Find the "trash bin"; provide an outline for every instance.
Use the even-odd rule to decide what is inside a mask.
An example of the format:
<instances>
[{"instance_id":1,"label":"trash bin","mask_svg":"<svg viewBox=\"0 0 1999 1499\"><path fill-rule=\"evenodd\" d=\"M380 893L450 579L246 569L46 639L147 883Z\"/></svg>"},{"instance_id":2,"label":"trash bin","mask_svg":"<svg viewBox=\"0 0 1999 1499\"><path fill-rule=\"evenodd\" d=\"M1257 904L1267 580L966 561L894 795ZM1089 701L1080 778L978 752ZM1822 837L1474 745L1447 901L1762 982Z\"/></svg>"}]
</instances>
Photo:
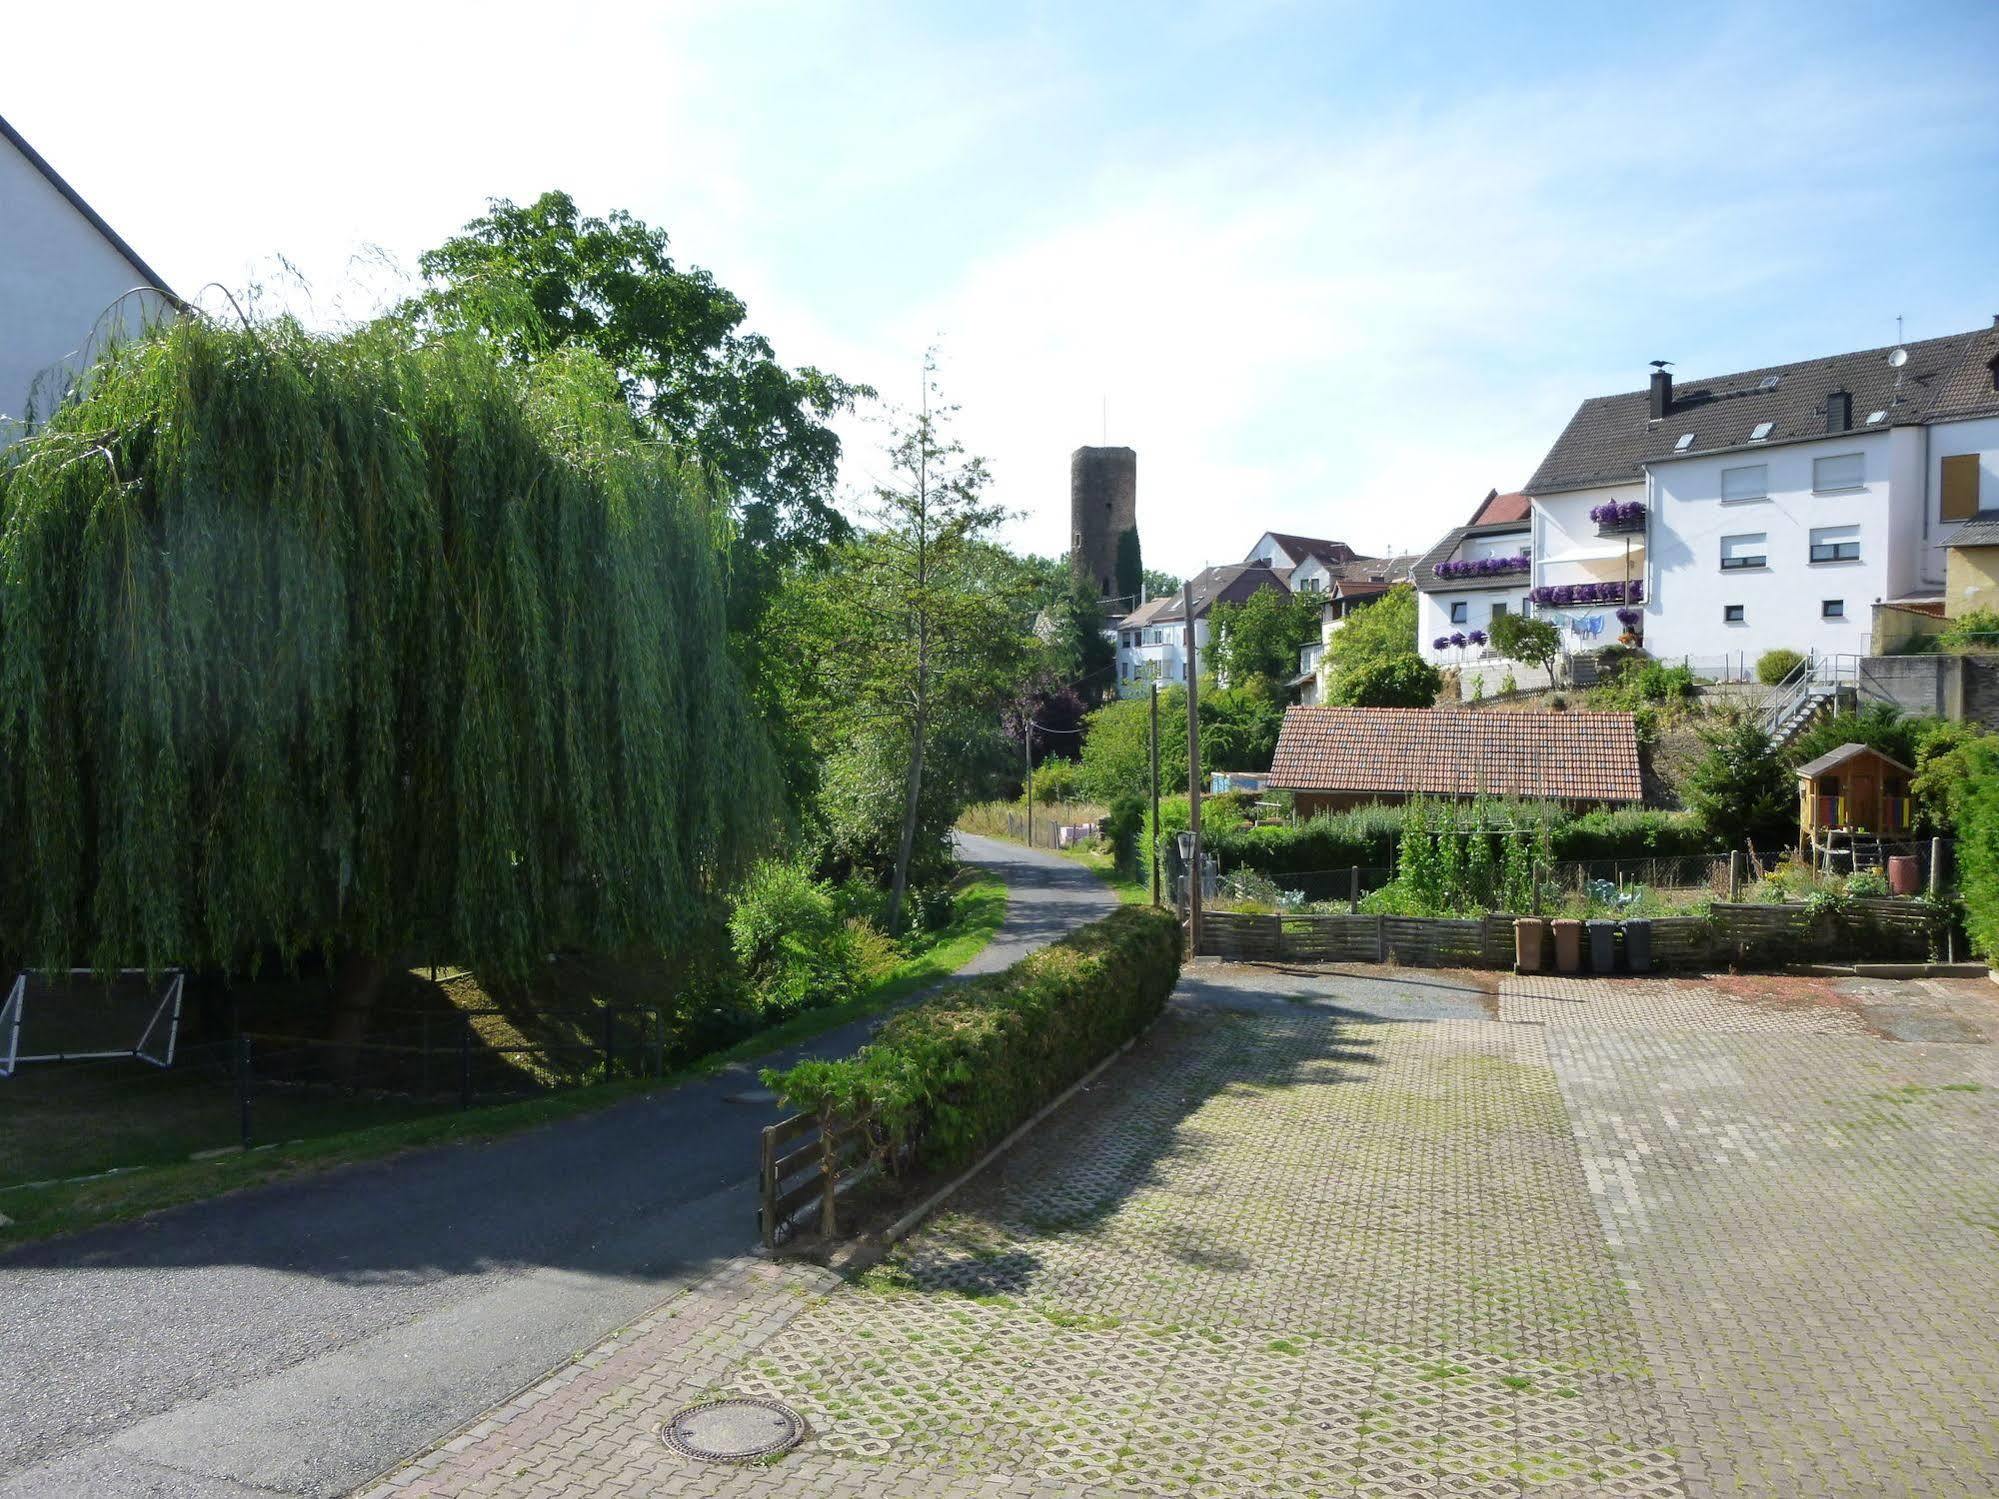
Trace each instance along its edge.
<instances>
[{"instance_id":1,"label":"trash bin","mask_svg":"<svg viewBox=\"0 0 1999 1499\"><path fill-rule=\"evenodd\" d=\"M1560 918L1550 922L1554 942L1555 966L1561 973L1577 973L1581 966L1581 941L1584 923L1580 919Z\"/></svg>"},{"instance_id":2,"label":"trash bin","mask_svg":"<svg viewBox=\"0 0 1999 1499\"><path fill-rule=\"evenodd\" d=\"M1652 923L1650 919L1631 919L1623 923L1626 966L1631 973L1643 973L1651 971Z\"/></svg>"},{"instance_id":3,"label":"trash bin","mask_svg":"<svg viewBox=\"0 0 1999 1499\"><path fill-rule=\"evenodd\" d=\"M1897 896L1915 896L1921 888L1920 860L1914 855L1890 856L1887 862L1887 878L1891 892Z\"/></svg>"},{"instance_id":4,"label":"trash bin","mask_svg":"<svg viewBox=\"0 0 1999 1499\"><path fill-rule=\"evenodd\" d=\"M1586 922L1589 947L1589 966L1593 973L1612 973L1616 966L1616 940L1617 922L1609 919L1593 919Z\"/></svg>"},{"instance_id":5,"label":"trash bin","mask_svg":"<svg viewBox=\"0 0 1999 1499\"><path fill-rule=\"evenodd\" d=\"M1522 973L1537 972L1542 970L1547 921L1536 917L1515 918L1514 929L1516 955L1515 970Z\"/></svg>"}]
</instances>

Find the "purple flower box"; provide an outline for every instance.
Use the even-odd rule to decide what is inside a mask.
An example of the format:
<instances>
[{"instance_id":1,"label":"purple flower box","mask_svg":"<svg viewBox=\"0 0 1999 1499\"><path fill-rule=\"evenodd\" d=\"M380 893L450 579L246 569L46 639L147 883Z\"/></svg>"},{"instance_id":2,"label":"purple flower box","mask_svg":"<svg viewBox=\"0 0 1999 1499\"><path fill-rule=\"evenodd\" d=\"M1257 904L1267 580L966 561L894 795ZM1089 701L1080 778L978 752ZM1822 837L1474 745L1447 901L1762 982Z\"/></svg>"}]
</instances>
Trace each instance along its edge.
<instances>
[{"instance_id":1,"label":"purple flower box","mask_svg":"<svg viewBox=\"0 0 1999 1499\"><path fill-rule=\"evenodd\" d=\"M1641 530L1645 523L1646 507L1642 502L1634 501L1619 502L1613 501L1593 508L1590 512L1591 519L1596 523L1600 532L1623 532Z\"/></svg>"},{"instance_id":2,"label":"purple flower box","mask_svg":"<svg viewBox=\"0 0 1999 1499\"><path fill-rule=\"evenodd\" d=\"M1635 581L1627 585L1620 582L1592 583L1536 587L1530 591L1529 598L1533 604L1559 607L1607 604L1640 603L1643 599L1643 584Z\"/></svg>"},{"instance_id":3,"label":"purple flower box","mask_svg":"<svg viewBox=\"0 0 1999 1499\"><path fill-rule=\"evenodd\" d=\"M1472 645L1485 646L1488 638L1486 632L1479 630L1474 630L1468 633L1467 638Z\"/></svg>"},{"instance_id":4,"label":"purple flower box","mask_svg":"<svg viewBox=\"0 0 1999 1499\"><path fill-rule=\"evenodd\" d=\"M1454 632L1449 638L1449 644L1454 647L1462 647L1466 644L1467 638L1463 632Z\"/></svg>"},{"instance_id":5,"label":"purple flower box","mask_svg":"<svg viewBox=\"0 0 1999 1499\"><path fill-rule=\"evenodd\" d=\"M1442 562L1434 565L1432 570L1434 575L1441 578L1457 578L1498 576L1527 570L1530 565L1530 554L1524 551L1516 556Z\"/></svg>"}]
</instances>

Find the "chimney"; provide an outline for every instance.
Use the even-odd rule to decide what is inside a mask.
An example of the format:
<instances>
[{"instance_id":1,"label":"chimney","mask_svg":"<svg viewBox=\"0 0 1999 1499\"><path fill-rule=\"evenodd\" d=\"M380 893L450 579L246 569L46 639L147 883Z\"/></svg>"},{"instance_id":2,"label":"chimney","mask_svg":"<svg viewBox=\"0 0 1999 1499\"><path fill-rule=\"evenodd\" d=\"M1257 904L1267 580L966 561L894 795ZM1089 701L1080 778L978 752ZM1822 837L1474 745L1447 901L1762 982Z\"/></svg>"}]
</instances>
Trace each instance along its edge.
<instances>
[{"instance_id":1,"label":"chimney","mask_svg":"<svg viewBox=\"0 0 1999 1499\"><path fill-rule=\"evenodd\" d=\"M1838 434L1851 430L1852 398L1849 392L1841 390L1827 394L1825 410L1825 430L1827 434Z\"/></svg>"},{"instance_id":2,"label":"chimney","mask_svg":"<svg viewBox=\"0 0 1999 1499\"><path fill-rule=\"evenodd\" d=\"M1649 413L1652 420L1659 420L1666 416L1672 406L1672 378L1669 371L1662 367L1655 367L1650 378L1650 398Z\"/></svg>"}]
</instances>

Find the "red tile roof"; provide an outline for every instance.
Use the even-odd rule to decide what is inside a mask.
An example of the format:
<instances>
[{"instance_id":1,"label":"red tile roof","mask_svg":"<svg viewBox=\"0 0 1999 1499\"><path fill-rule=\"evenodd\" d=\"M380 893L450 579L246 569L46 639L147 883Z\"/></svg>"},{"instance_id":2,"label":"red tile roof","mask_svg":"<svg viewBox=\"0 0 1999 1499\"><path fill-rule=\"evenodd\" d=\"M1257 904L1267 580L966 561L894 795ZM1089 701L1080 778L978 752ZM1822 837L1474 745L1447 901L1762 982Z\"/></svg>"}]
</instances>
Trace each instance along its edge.
<instances>
[{"instance_id":1,"label":"red tile roof","mask_svg":"<svg viewBox=\"0 0 1999 1499\"><path fill-rule=\"evenodd\" d=\"M1520 521L1529 518L1531 502L1529 495L1524 492L1513 492L1502 494L1493 489L1487 496L1468 524L1481 525Z\"/></svg>"},{"instance_id":2,"label":"red tile roof","mask_svg":"<svg viewBox=\"0 0 1999 1499\"><path fill-rule=\"evenodd\" d=\"M1579 711L1537 713L1496 711L1299 706L1287 710L1268 783L1275 788L1333 793L1507 797L1592 802L1637 802L1643 800L1634 718L1631 713Z\"/></svg>"}]
</instances>

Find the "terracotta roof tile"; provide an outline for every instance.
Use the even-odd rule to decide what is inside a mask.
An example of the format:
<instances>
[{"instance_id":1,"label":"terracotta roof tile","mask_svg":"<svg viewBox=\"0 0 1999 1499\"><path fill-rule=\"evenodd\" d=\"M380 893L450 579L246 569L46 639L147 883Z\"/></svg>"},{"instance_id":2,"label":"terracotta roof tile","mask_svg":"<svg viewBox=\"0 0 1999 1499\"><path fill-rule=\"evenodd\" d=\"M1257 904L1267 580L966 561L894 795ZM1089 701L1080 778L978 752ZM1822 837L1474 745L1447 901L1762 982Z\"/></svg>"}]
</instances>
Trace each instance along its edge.
<instances>
[{"instance_id":1,"label":"terracotta roof tile","mask_svg":"<svg viewBox=\"0 0 1999 1499\"><path fill-rule=\"evenodd\" d=\"M1519 713L1460 709L1413 709L1301 706L1287 710L1268 783L1275 788L1350 794L1493 796L1589 802L1639 802L1643 798L1633 714L1618 712Z\"/></svg>"}]
</instances>

